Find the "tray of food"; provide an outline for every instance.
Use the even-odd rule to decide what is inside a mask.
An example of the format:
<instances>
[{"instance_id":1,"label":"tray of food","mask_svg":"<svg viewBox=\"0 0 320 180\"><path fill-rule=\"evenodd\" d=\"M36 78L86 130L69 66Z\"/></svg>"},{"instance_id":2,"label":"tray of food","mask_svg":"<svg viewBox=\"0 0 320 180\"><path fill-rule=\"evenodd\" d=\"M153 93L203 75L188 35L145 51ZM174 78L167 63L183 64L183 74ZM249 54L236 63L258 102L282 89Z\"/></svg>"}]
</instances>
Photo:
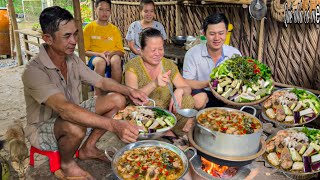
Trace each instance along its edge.
<instances>
[{"instance_id":1,"label":"tray of food","mask_svg":"<svg viewBox=\"0 0 320 180\"><path fill-rule=\"evenodd\" d=\"M177 121L175 115L168 111L158 107L148 106L127 106L125 109L121 110L116 114L115 114L113 118L117 120L127 120L141 127L140 133L138 137L138 139L156 139L162 137L166 132L170 130L176 125Z\"/></svg>"},{"instance_id":2,"label":"tray of food","mask_svg":"<svg viewBox=\"0 0 320 180\"><path fill-rule=\"evenodd\" d=\"M315 174L320 172L320 130L304 127L295 127L281 130L274 134L269 137L266 142L266 151L263 155L263 158L273 167L284 173L300 179L309 175Z\"/></svg>"},{"instance_id":3,"label":"tray of food","mask_svg":"<svg viewBox=\"0 0 320 180\"><path fill-rule=\"evenodd\" d=\"M314 120L319 116L320 110L320 101L318 97L314 94L306 90L294 88L286 88L280 89L275 91L262 105L262 117L267 120L281 126L285 126L289 127L298 126L308 123Z\"/></svg>"},{"instance_id":4,"label":"tray of food","mask_svg":"<svg viewBox=\"0 0 320 180\"><path fill-rule=\"evenodd\" d=\"M219 99L223 101L228 104L238 106L248 105L252 105L260 103L264 101L272 92L273 87L274 87L270 68L257 60L247 57L237 56L233 56L233 57L225 61L217 67L213 69L210 75L211 80L209 86L213 94Z\"/></svg>"}]
</instances>

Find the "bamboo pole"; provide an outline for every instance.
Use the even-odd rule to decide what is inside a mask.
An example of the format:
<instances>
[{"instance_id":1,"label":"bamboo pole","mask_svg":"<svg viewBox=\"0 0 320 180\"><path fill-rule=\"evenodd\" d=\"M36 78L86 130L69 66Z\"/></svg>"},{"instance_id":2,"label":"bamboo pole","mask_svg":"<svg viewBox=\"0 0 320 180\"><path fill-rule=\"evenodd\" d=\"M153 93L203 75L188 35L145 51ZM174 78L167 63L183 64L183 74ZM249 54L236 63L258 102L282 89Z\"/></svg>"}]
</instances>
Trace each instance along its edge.
<instances>
[{"instance_id":1,"label":"bamboo pole","mask_svg":"<svg viewBox=\"0 0 320 180\"><path fill-rule=\"evenodd\" d=\"M182 35L181 26L182 28L181 21L181 9L179 4L177 4L175 5L176 15L176 24L175 22L176 26L174 27L176 27L175 32L176 30L176 35Z\"/></svg>"},{"instance_id":2,"label":"bamboo pole","mask_svg":"<svg viewBox=\"0 0 320 180\"><path fill-rule=\"evenodd\" d=\"M9 25L9 30L10 42L11 58L12 59L14 59L14 48L15 44L13 27L12 25L12 21L10 13L10 8L6 8L8 9Z\"/></svg>"},{"instance_id":3,"label":"bamboo pole","mask_svg":"<svg viewBox=\"0 0 320 180\"><path fill-rule=\"evenodd\" d=\"M112 4L123 5L140 5L140 2L134 2L118 1L112 1L111 0ZM156 6L157 5L174 5L178 3L178 1L171 1L169 2L154 2Z\"/></svg>"},{"instance_id":4,"label":"bamboo pole","mask_svg":"<svg viewBox=\"0 0 320 180\"><path fill-rule=\"evenodd\" d=\"M12 21L12 25L14 33L14 37L16 48L18 61L18 65L22 65L23 64L22 57L21 47L20 43L19 34L16 30L18 30L18 27L16 19L14 7L13 2L13 0L8 0L8 6L10 13L10 17Z\"/></svg>"},{"instance_id":5,"label":"bamboo pole","mask_svg":"<svg viewBox=\"0 0 320 180\"><path fill-rule=\"evenodd\" d=\"M92 20L95 20L96 19L95 14L95 1L93 0L91 0L92 16Z\"/></svg>"},{"instance_id":6,"label":"bamboo pole","mask_svg":"<svg viewBox=\"0 0 320 180\"><path fill-rule=\"evenodd\" d=\"M238 4L250 4L251 2L251 0L205 0L201 1L201 4L206 4L219 3L223 3Z\"/></svg>"},{"instance_id":7,"label":"bamboo pole","mask_svg":"<svg viewBox=\"0 0 320 180\"><path fill-rule=\"evenodd\" d=\"M261 63L262 61L263 49L264 43L263 45L264 39L264 30L265 18L263 18L260 23L259 37L258 48L258 59ZM266 3L266 0L264 0L264 3Z\"/></svg>"},{"instance_id":8,"label":"bamboo pole","mask_svg":"<svg viewBox=\"0 0 320 180\"><path fill-rule=\"evenodd\" d=\"M84 42L83 35L82 24L80 8L80 4L79 0L73 0L74 12L74 20L75 18L76 25L78 29L78 50L80 59L84 62L85 62L85 55ZM88 87L85 85L83 85L82 88L82 100L87 100L88 98Z\"/></svg>"}]
</instances>

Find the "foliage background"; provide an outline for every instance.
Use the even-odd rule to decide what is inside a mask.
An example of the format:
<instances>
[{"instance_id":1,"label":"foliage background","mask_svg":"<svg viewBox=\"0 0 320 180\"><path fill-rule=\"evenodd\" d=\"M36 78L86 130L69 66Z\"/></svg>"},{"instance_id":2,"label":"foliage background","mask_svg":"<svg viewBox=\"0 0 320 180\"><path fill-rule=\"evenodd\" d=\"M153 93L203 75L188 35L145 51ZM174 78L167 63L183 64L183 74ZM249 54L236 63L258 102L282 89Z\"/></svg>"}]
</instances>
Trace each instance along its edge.
<instances>
[{"instance_id":1,"label":"foliage background","mask_svg":"<svg viewBox=\"0 0 320 180\"><path fill-rule=\"evenodd\" d=\"M45 2L45 0L36 0L30 1L26 0L22 3L23 0L13 0L14 5L16 13L18 14L23 13L23 4L24 2L25 18L26 21L37 22L40 14L42 10L42 2ZM91 9L90 0L80 0L81 6L81 10L82 18L83 22L90 22L91 20ZM73 8L73 4L72 0L53 0L53 5L59 6L64 8L71 12L73 14L74 9ZM8 0L0 0L0 7L6 7L7 1Z\"/></svg>"}]
</instances>

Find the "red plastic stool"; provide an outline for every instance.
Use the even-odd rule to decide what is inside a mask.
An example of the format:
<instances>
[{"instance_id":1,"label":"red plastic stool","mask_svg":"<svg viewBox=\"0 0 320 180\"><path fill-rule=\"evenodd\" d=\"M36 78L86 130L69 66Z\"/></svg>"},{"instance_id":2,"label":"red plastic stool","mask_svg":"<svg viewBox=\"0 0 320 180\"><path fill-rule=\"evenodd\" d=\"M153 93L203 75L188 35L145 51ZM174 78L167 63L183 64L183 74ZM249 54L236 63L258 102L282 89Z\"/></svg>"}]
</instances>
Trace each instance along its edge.
<instances>
[{"instance_id":1,"label":"red plastic stool","mask_svg":"<svg viewBox=\"0 0 320 180\"><path fill-rule=\"evenodd\" d=\"M32 146L31 145L30 154L30 160L29 164L30 166L34 166L34 154L37 153L48 157L49 159L50 172L54 172L60 169L60 155L59 151L46 151L38 149ZM76 158L80 157L79 156L79 150L77 150L75 154Z\"/></svg>"}]
</instances>

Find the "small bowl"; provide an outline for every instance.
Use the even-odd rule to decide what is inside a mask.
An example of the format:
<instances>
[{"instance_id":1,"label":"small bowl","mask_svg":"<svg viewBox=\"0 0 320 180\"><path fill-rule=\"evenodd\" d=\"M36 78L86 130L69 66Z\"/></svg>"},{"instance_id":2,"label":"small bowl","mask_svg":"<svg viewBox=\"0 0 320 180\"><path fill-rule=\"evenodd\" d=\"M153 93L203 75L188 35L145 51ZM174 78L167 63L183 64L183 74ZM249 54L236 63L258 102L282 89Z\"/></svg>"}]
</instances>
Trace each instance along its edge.
<instances>
[{"instance_id":1,"label":"small bowl","mask_svg":"<svg viewBox=\"0 0 320 180\"><path fill-rule=\"evenodd\" d=\"M181 46L185 45L183 44L186 43L187 37L185 36L175 36L171 38L172 42L176 45Z\"/></svg>"}]
</instances>

